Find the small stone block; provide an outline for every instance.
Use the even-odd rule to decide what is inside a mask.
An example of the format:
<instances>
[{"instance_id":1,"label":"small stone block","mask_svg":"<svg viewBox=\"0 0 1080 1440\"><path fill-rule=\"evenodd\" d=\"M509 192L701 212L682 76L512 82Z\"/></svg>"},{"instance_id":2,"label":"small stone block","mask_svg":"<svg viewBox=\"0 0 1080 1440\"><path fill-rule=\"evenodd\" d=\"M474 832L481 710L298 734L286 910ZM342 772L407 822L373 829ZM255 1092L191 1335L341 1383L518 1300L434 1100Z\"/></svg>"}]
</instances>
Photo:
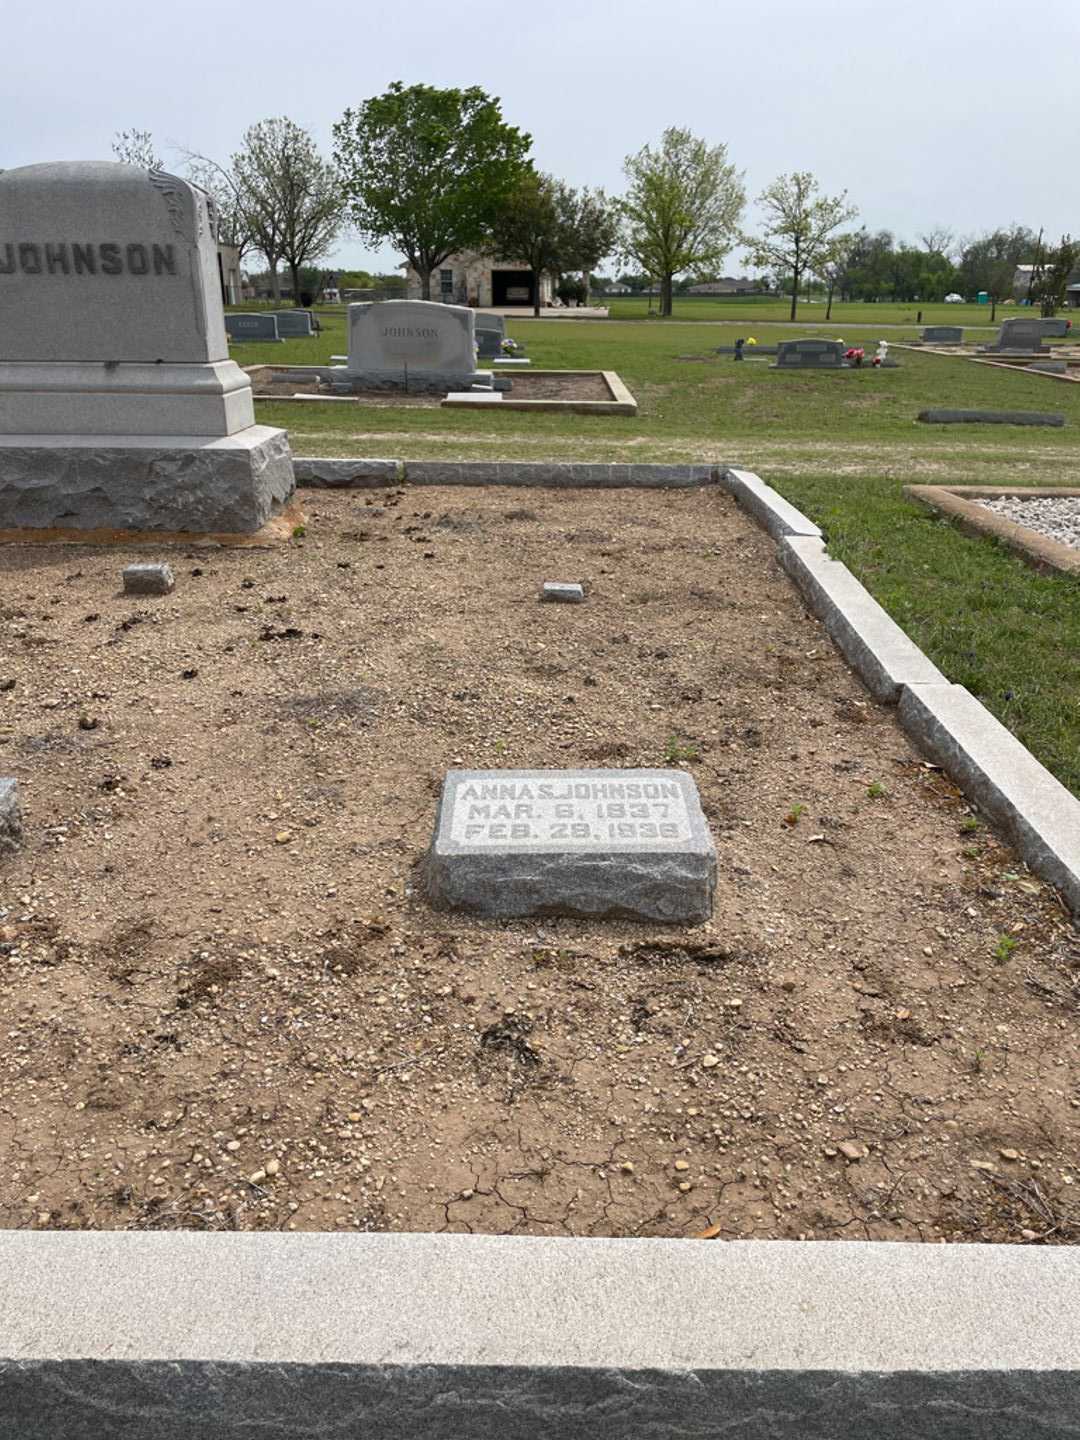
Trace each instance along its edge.
<instances>
[{"instance_id":1,"label":"small stone block","mask_svg":"<svg viewBox=\"0 0 1080 1440\"><path fill-rule=\"evenodd\" d=\"M496 918L553 915L627 918L653 922L698 923L711 917L716 879L716 856L693 778L683 771L658 769L596 770L538 770L448 771L425 868L428 896L435 905Z\"/></svg>"},{"instance_id":2,"label":"small stone block","mask_svg":"<svg viewBox=\"0 0 1080 1440\"><path fill-rule=\"evenodd\" d=\"M123 571L124 593L164 595L172 592L175 584L174 575L169 565L162 563L157 564L135 564L125 567Z\"/></svg>"},{"instance_id":3,"label":"small stone block","mask_svg":"<svg viewBox=\"0 0 1080 1440\"><path fill-rule=\"evenodd\" d=\"M585 598L584 588L581 583L544 582L539 599L545 602L560 603L582 603Z\"/></svg>"},{"instance_id":4,"label":"small stone block","mask_svg":"<svg viewBox=\"0 0 1080 1440\"><path fill-rule=\"evenodd\" d=\"M13 779L0 779L0 855L12 852L21 844L23 834L17 782Z\"/></svg>"}]
</instances>

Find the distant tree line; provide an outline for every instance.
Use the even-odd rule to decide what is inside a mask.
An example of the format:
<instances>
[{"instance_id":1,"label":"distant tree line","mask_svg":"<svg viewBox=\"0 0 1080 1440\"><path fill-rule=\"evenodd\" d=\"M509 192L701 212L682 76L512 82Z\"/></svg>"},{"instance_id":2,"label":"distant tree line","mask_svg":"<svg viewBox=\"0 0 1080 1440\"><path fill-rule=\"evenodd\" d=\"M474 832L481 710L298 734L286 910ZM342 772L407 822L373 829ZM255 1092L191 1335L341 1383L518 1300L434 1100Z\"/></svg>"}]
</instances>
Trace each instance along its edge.
<instances>
[{"instance_id":1,"label":"distant tree line","mask_svg":"<svg viewBox=\"0 0 1080 1440\"><path fill-rule=\"evenodd\" d=\"M188 176L212 194L222 242L263 260L272 296L279 300L282 267L289 273L294 297L347 229L373 246L389 245L407 258L429 300L435 273L453 254L475 252L523 264L555 279L559 294L587 300L592 272L611 256L627 267L619 278L633 292L658 292L660 315L671 314L672 297L696 282L713 280L730 251L742 246L745 262L762 272L762 288L789 296L793 320L800 296L816 291L832 300L938 302L953 292L970 299L985 291L995 307L1013 296L1018 266L1029 266L1026 298L1048 315L1065 303L1067 282L1080 257L1069 235L1054 243L1018 224L961 240L939 228L911 245L885 230L851 229L858 212L844 193L827 195L809 171L781 174L756 197L760 225L750 233L742 225L747 199L744 180L721 143L713 145L675 126L624 160L625 194L572 186L534 166L529 135L503 119L500 102L477 87L450 89L398 83L346 112L333 127L333 155L324 160L311 133L284 116L260 121L244 132L239 149L225 163L179 146ZM123 160L153 168L163 166L149 131L118 132L112 149Z\"/></svg>"}]
</instances>

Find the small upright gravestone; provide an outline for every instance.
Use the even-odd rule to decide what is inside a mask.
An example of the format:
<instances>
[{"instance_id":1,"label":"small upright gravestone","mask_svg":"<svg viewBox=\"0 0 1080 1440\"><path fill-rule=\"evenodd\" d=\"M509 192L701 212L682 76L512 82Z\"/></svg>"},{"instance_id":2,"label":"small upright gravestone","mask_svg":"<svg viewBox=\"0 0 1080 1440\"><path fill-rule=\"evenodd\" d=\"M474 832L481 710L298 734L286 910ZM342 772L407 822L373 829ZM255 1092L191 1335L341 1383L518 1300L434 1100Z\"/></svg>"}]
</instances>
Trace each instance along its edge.
<instances>
[{"instance_id":1,"label":"small upright gravestone","mask_svg":"<svg viewBox=\"0 0 1080 1440\"><path fill-rule=\"evenodd\" d=\"M274 312L279 335L282 339L301 338L307 338L315 335L314 317L308 310L293 310L291 311Z\"/></svg>"},{"instance_id":2,"label":"small upright gravestone","mask_svg":"<svg viewBox=\"0 0 1080 1440\"><path fill-rule=\"evenodd\" d=\"M1038 322L1043 338L1067 338L1070 328L1070 322L1062 317L1041 317Z\"/></svg>"},{"instance_id":3,"label":"small upright gravestone","mask_svg":"<svg viewBox=\"0 0 1080 1440\"><path fill-rule=\"evenodd\" d=\"M834 340L806 338L778 343L776 364L769 368L792 369L801 368L824 369L846 368L844 343Z\"/></svg>"},{"instance_id":4,"label":"small upright gravestone","mask_svg":"<svg viewBox=\"0 0 1080 1440\"><path fill-rule=\"evenodd\" d=\"M693 779L681 770L507 770L447 773L425 871L429 898L437 905L497 918L562 914L589 917L622 916L645 921L694 923L711 916L716 876L716 857Z\"/></svg>"},{"instance_id":5,"label":"small upright gravestone","mask_svg":"<svg viewBox=\"0 0 1080 1440\"><path fill-rule=\"evenodd\" d=\"M941 325L943 326L928 326L924 328L921 337L921 343L935 345L944 345L961 344L963 340L963 327Z\"/></svg>"},{"instance_id":6,"label":"small upright gravestone","mask_svg":"<svg viewBox=\"0 0 1080 1440\"><path fill-rule=\"evenodd\" d=\"M1017 352L1022 353L1049 353L1043 343L1044 334L1041 320L1036 318L1017 317L1008 319L1002 323L997 340L990 345L982 348L989 353Z\"/></svg>"},{"instance_id":7,"label":"small upright gravestone","mask_svg":"<svg viewBox=\"0 0 1080 1440\"><path fill-rule=\"evenodd\" d=\"M278 325L279 317L269 312L247 312L245 313L227 313L224 318L227 334L231 340L241 342L253 341L262 342L278 342L283 338Z\"/></svg>"},{"instance_id":8,"label":"small upright gravestone","mask_svg":"<svg viewBox=\"0 0 1080 1440\"><path fill-rule=\"evenodd\" d=\"M33 165L0 173L0 529L22 527L248 533L260 528L294 491L292 461L285 432L256 424L250 378L228 356L217 256L213 202L204 191L177 176L124 164L89 162Z\"/></svg>"}]
</instances>

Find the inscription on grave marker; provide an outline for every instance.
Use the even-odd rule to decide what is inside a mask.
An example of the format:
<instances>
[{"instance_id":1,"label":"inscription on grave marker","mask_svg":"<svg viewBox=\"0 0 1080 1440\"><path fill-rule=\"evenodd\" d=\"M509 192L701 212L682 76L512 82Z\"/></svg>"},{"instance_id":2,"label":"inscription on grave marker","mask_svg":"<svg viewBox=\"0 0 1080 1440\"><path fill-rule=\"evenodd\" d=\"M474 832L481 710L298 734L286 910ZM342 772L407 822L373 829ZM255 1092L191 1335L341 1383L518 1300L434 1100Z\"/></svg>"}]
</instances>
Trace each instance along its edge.
<instances>
[{"instance_id":1,"label":"inscription on grave marker","mask_svg":"<svg viewBox=\"0 0 1080 1440\"><path fill-rule=\"evenodd\" d=\"M613 844L650 846L660 842L689 842L693 834L682 785L670 780L625 781L611 780L583 780L543 781L509 780L487 781L469 779L454 782L450 836L454 841L476 846L494 846L568 843L584 849L592 845L604 850Z\"/></svg>"}]
</instances>

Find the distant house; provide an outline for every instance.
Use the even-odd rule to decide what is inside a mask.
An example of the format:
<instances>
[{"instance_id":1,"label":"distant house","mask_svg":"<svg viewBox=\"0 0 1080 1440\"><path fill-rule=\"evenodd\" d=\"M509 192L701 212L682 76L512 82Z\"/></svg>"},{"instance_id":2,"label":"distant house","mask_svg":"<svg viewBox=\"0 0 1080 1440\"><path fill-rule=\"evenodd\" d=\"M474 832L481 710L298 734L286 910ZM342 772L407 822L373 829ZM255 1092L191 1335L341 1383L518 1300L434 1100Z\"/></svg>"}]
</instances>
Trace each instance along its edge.
<instances>
[{"instance_id":1,"label":"distant house","mask_svg":"<svg viewBox=\"0 0 1080 1440\"><path fill-rule=\"evenodd\" d=\"M541 306L551 305L554 294L554 278L547 274L536 276L531 268L521 263L504 261L468 252L451 256L431 276L431 299L445 303L485 307L533 307L538 286ZM406 298L423 299L419 275L405 262Z\"/></svg>"},{"instance_id":2,"label":"distant house","mask_svg":"<svg viewBox=\"0 0 1080 1440\"><path fill-rule=\"evenodd\" d=\"M739 278L725 277L714 281L703 282L689 286L686 293L690 295L740 295L756 293L760 287L758 282L746 277Z\"/></svg>"},{"instance_id":3,"label":"distant house","mask_svg":"<svg viewBox=\"0 0 1080 1440\"><path fill-rule=\"evenodd\" d=\"M1034 267L1030 265L1019 265L1014 275L1013 286L1013 295L1017 300L1028 299ZM1080 269L1070 274L1066 287L1066 302L1069 308L1080 308Z\"/></svg>"}]
</instances>

